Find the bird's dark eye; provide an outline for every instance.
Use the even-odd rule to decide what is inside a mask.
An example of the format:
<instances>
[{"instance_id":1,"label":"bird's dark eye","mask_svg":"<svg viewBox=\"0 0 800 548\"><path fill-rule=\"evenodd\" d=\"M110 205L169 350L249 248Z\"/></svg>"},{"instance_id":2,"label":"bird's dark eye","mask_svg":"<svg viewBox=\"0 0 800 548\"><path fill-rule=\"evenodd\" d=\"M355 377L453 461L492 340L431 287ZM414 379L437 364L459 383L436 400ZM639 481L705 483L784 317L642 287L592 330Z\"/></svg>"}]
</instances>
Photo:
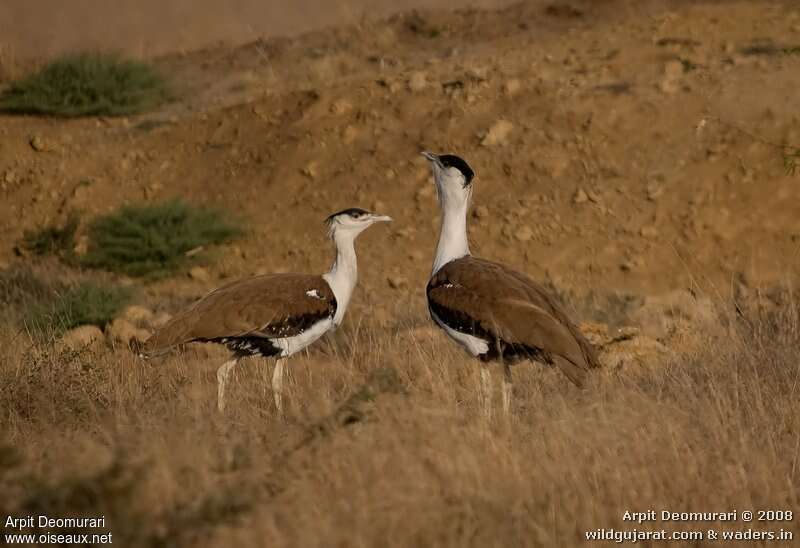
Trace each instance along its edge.
<instances>
[{"instance_id":1,"label":"bird's dark eye","mask_svg":"<svg viewBox=\"0 0 800 548\"><path fill-rule=\"evenodd\" d=\"M360 213L358 212L356 212L350 215L355 219L361 218L363 215Z\"/></svg>"}]
</instances>

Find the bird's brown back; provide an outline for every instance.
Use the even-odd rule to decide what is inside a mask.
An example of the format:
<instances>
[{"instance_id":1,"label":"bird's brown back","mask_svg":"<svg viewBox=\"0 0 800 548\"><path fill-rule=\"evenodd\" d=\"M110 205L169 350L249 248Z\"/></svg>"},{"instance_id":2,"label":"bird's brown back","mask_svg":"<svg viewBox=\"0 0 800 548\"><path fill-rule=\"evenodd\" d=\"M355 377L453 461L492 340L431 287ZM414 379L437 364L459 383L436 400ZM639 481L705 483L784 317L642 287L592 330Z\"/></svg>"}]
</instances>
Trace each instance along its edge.
<instances>
[{"instance_id":1,"label":"bird's brown back","mask_svg":"<svg viewBox=\"0 0 800 548\"><path fill-rule=\"evenodd\" d=\"M241 336L274 337L287 337L297 335L312 322L335 314L337 303L329 284L320 275L286 274L269 274L236 281L214 290L174 317L152 335L144 345L143 355L157 355L174 346L197 340L211 340Z\"/></svg>"}]
</instances>

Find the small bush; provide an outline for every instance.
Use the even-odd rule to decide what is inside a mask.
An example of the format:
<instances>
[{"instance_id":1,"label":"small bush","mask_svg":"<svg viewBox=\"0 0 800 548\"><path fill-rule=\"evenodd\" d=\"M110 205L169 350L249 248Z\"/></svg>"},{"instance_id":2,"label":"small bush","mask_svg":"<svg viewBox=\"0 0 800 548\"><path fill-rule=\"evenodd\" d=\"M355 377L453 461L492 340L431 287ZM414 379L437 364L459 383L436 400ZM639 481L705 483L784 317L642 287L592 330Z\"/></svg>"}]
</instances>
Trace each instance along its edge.
<instances>
[{"instance_id":1,"label":"small bush","mask_svg":"<svg viewBox=\"0 0 800 548\"><path fill-rule=\"evenodd\" d=\"M68 289L50 299L38 302L29 307L24 320L25 324L35 332L54 333L59 334L77 326L89 324L96 325L101 327L115 318L121 309L131 301L132 291L128 288L107 285L86 281Z\"/></svg>"},{"instance_id":2,"label":"small bush","mask_svg":"<svg viewBox=\"0 0 800 548\"><path fill-rule=\"evenodd\" d=\"M190 261L190 252L208 245L222 243L240 234L241 230L214 210L193 207L178 200L155 205L127 206L112 214L96 219L89 227L89 249L81 262L87 266L104 269L132 276L161 277L174 271Z\"/></svg>"},{"instance_id":3,"label":"small bush","mask_svg":"<svg viewBox=\"0 0 800 548\"><path fill-rule=\"evenodd\" d=\"M166 100L168 96L163 78L150 65L137 61L122 59L114 55L86 53L65 56L50 63L37 73L15 83L0 96L0 111L23 114L34 114L70 117L98 115L110 116L135 114L154 107Z\"/></svg>"},{"instance_id":4,"label":"small bush","mask_svg":"<svg viewBox=\"0 0 800 548\"><path fill-rule=\"evenodd\" d=\"M67 259L71 258L75 244L75 235L79 222L78 214L71 213L63 226L52 225L38 230L25 232L22 241L22 247L35 255L40 256L51 254L59 255L63 258Z\"/></svg>"}]
</instances>

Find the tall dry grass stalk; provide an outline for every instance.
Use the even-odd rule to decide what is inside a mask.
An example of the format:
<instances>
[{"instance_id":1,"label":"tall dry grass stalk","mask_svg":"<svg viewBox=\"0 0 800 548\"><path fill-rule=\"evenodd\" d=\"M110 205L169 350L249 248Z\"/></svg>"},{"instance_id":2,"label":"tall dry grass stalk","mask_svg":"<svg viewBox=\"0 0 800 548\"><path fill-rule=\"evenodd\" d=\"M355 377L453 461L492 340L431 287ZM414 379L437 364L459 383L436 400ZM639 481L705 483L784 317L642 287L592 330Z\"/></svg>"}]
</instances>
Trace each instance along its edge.
<instances>
[{"instance_id":1,"label":"tall dry grass stalk","mask_svg":"<svg viewBox=\"0 0 800 548\"><path fill-rule=\"evenodd\" d=\"M221 356L215 351L195 351L157 363L141 363L125 351L65 353L2 333L0 376L0 489L0 514L104 515L115 542L125 546L428 546L583 546L586 531L599 528L648 529L622 520L625 510L717 511L770 509L797 510L800 496L799 309L792 305L770 314L735 320L724 337L709 334L705 348L660 367L599 372L588 391L574 389L556 372L526 365L515 369L515 403L512 417L487 423L479 416L477 367L442 337L410 322L389 326L368 326L354 317L331 342L291 362L287 419L278 419L262 383L259 361L246 363L232 383L229 413L216 413L214 372ZM365 403L366 419L338 426L296 449L320 418L326 417L378 366L394 367L406 389ZM745 524L675 524L667 529L746 528ZM751 528L797 530L800 517L786 523L752 523Z\"/></svg>"}]
</instances>

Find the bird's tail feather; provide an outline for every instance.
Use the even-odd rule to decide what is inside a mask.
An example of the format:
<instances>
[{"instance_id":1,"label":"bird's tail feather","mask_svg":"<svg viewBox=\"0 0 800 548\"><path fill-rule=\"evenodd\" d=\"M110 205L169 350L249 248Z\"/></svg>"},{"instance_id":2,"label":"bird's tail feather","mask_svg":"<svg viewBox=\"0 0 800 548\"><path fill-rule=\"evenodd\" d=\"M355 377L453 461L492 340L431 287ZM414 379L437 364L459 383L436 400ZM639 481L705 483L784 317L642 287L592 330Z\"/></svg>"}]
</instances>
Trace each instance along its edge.
<instances>
[{"instance_id":1,"label":"bird's tail feather","mask_svg":"<svg viewBox=\"0 0 800 548\"><path fill-rule=\"evenodd\" d=\"M577 386L582 388L585 384L587 373L586 367L576 364L564 357L559 355L554 355L552 358L553 363L567 376L570 381Z\"/></svg>"}]
</instances>

